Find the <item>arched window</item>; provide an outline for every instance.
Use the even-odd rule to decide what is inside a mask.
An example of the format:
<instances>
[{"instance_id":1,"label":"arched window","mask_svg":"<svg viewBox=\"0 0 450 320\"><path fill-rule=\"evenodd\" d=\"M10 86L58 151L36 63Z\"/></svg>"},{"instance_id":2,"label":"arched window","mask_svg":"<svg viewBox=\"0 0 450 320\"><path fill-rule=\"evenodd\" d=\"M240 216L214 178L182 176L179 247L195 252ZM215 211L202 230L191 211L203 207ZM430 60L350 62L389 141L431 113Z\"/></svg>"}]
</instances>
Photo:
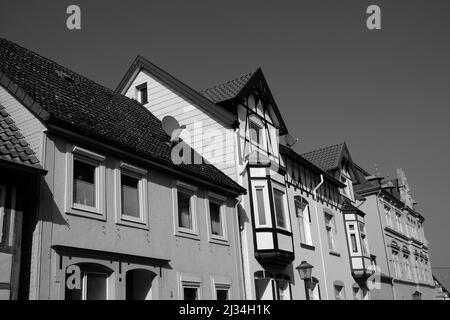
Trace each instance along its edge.
<instances>
[{"instance_id":1,"label":"arched window","mask_svg":"<svg viewBox=\"0 0 450 320\"><path fill-rule=\"evenodd\" d=\"M302 244L312 245L311 224L312 223L309 204L305 199L299 196L294 197L295 203L295 208L296 216L299 226L300 236L300 240Z\"/></svg>"},{"instance_id":2,"label":"arched window","mask_svg":"<svg viewBox=\"0 0 450 320\"><path fill-rule=\"evenodd\" d=\"M317 278L313 277L312 276L312 280L309 283L309 289L308 287L309 295L309 299L312 300L321 300L321 296L319 280Z\"/></svg>"},{"instance_id":3,"label":"arched window","mask_svg":"<svg viewBox=\"0 0 450 320\"><path fill-rule=\"evenodd\" d=\"M343 282L339 280L337 280L333 282L335 297L336 300L344 300L346 299L345 290L345 286Z\"/></svg>"}]
</instances>

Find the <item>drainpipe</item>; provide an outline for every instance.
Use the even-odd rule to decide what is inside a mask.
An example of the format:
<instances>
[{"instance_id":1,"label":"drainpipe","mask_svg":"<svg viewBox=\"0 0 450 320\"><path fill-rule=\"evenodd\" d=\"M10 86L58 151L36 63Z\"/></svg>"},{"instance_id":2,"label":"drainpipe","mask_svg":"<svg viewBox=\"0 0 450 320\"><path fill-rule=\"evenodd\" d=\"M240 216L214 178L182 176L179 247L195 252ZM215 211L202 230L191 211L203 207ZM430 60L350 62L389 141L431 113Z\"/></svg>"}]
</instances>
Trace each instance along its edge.
<instances>
[{"instance_id":1,"label":"drainpipe","mask_svg":"<svg viewBox=\"0 0 450 320\"><path fill-rule=\"evenodd\" d=\"M376 196L376 201L378 214L380 225L381 232L383 240L383 245L387 261L387 266L389 274L389 275L391 278L391 284L392 292L394 300L396 300L396 297L394 287L394 280L391 274L390 266L389 262L388 253L386 247L386 243L385 236L383 228L381 215L379 205L379 197L382 191L382 187L380 184L380 188L379 191Z\"/></svg>"},{"instance_id":2,"label":"drainpipe","mask_svg":"<svg viewBox=\"0 0 450 320\"><path fill-rule=\"evenodd\" d=\"M320 178L321 180L319 184L314 188L312 192L314 197L315 210L316 214L316 219L317 228L319 232L319 245L322 257L322 265L324 277L325 287L326 298L328 301L329 297L327 281L324 257L324 253L321 238L319 219L318 220L319 215L317 205L317 191L323 183L324 182L323 175L324 174L320 174Z\"/></svg>"},{"instance_id":3,"label":"drainpipe","mask_svg":"<svg viewBox=\"0 0 450 320\"><path fill-rule=\"evenodd\" d=\"M237 210L238 217L237 222L238 234L239 232L240 251L242 270L243 281L244 297L247 301L251 299L251 285L250 283L251 275L249 263L248 245L247 236L247 231L245 227L245 220L243 223L243 230L240 229L239 218L239 213ZM243 174L245 171L247 165L246 161L242 167L240 163L239 150L239 134L240 130L238 125L234 131L235 148L236 178L237 183L241 186L243 186ZM236 204L236 210L238 209L238 205L241 204L244 209L245 207L245 200L243 195ZM251 189L246 191L251 192ZM247 193L247 197L250 195Z\"/></svg>"}]
</instances>

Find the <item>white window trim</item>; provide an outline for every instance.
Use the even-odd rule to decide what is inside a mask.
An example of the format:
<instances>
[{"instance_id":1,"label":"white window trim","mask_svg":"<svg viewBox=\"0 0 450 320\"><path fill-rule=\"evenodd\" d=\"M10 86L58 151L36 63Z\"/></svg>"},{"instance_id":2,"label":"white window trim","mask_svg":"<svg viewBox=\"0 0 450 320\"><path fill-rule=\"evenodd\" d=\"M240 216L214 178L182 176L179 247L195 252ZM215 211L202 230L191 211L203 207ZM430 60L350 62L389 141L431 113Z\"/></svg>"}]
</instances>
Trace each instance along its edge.
<instances>
[{"instance_id":1,"label":"white window trim","mask_svg":"<svg viewBox=\"0 0 450 320\"><path fill-rule=\"evenodd\" d=\"M148 189L147 170L140 168L124 162L119 162L114 170L114 176L115 212L116 224L137 227L139 228L148 229ZM121 178L122 174L135 178L139 180L138 185L139 209L140 217L138 218L122 214Z\"/></svg>"},{"instance_id":2,"label":"white window trim","mask_svg":"<svg viewBox=\"0 0 450 320\"><path fill-rule=\"evenodd\" d=\"M273 212L277 229L284 230L290 232L291 232L290 223L289 211L288 207L286 189L281 187L274 183L273 182L272 188L273 206L274 212ZM275 203L275 190L279 191L279 192L283 193L283 206L284 210L283 210L286 227L282 227L278 225L277 219L277 215Z\"/></svg>"},{"instance_id":3,"label":"white window trim","mask_svg":"<svg viewBox=\"0 0 450 320\"><path fill-rule=\"evenodd\" d=\"M349 247L350 255L353 256L358 256L362 255L362 245L359 240L359 234L358 223L357 221L353 221L351 222L347 222L347 226L346 224L347 229L349 242L350 248ZM351 240L351 235L354 234L355 236L356 243L356 247L357 251L353 251L352 241ZM354 231L350 230L350 225L353 225Z\"/></svg>"},{"instance_id":4,"label":"white window trim","mask_svg":"<svg viewBox=\"0 0 450 320\"><path fill-rule=\"evenodd\" d=\"M175 181L172 189L173 191L173 206L174 228L174 234L177 236L185 237L193 239L198 240L200 239L199 234L199 229L197 209L197 194L198 188L180 181ZM191 195L190 204L192 219L192 224L193 228L191 229L179 227L178 214L178 191Z\"/></svg>"},{"instance_id":5,"label":"white window trim","mask_svg":"<svg viewBox=\"0 0 450 320\"><path fill-rule=\"evenodd\" d=\"M226 197L216 194L217 193L208 192L205 202L206 209L207 215L206 214L208 236L210 242L218 244L229 244L229 240L227 227L226 204ZM220 218L222 230L222 236L212 234L211 223L210 206L208 205L212 202L220 205Z\"/></svg>"},{"instance_id":6,"label":"white window trim","mask_svg":"<svg viewBox=\"0 0 450 320\"><path fill-rule=\"evenodd\" d=\"M308 245L313 246L312 235L312 227L311 229L312 222L310 209L309 202L308 202L304 199L305 208L302 211L302 216L301 218L297 216L297 208L303 203L299 200L295 199L294 204L295 214L298 221L301 219L302 220L303 230L300 231L304 233L305 241L305 242L299 241L302 243ZM306 225L308 226L309 232L309 237L307 237L306 229Z\"/></svg>"},{"instance_id":7,"label":"white window trim","mask_svg":"<svg viewBox=\"0 0 450 320\"><path fill-rule=\"evenodd\" d=\"M252 151L254 151L259 150L267 153L267 144L266 129L263 122L256 116L251 114L248 118L248 138L251 150ZM256 144L251 138L251 124L252 124L258 127L260 136L259 137L259 145Z\"/></svg>"},{"instance_id":8,"label":"white window trim","mask_svg":"<svg viewBox=\"0 0 450 320\"><path fill-rule=\"evenodd\" d=\"M256 228L272 227L271 211L269 199L268 185L266 180L251 180L252 185L253 209L254 210L255 224ZM256 190L258 189L263 189L264 199L264 204L266 223L262 225L259 220L258 204Z\"/></svg>"},{"instance_id":9,"label":"white window trim","mask_svg":"<svg viewBox=\"0 0 450 320\"><path fill-rule=\"evenodd\" d=\"M178 294L179 300L184 300L184 288L196 288L197 290L197 300L202 300L202 280L201 275L195 274L181 273L177 273L178 283Z\"/></svg>"},{"instance_id":10,"label":"white window trim","mask_svg":"<svg viewBox=\"0 0 450 320\"><path fill-rule=\"evenodd\" d=\"M106 280L105 278L106 284L106 300L109 300L109 289L110 283L109 285L110 279L110 275L106 274L108 273L96 272L92 272L91 271L83 273L82 278L82 300L87 300L87 280L88 274L97 274L106 275Z\"/></svg>"},{"instance_id":11,"label":"white window trim","mask_svg":"<svg viewBox=\"0 0 450 320\"><path fill-rule=\"evenodd\" d=\"M336 241L337 237L335 236L337 233L336 215L332 212L328 210L324 211L324 220L326 235L328 237L327 221L326 216L328 215L332 217L330 221L330 232L331 236L332 248L329 248L329 251L336 253L338 252L337 244Z\"/></svg>"},{"instance_id":12,"label":"white window trim","mask_svg":"<svg viewBox=\"0 0 450 320\"><path fill-rule=\"evenodd\" d=\"M212 293L213 300L217 300L217 294L216 290L227 290L228 292L228 300L232 300L232 292L231 287L232 289L231 279L227 277L214 276L210 276Z\"/></svg>"},{"instance_id":13,"label":"white window trim","mask_svg":"<svg viewBox=\"0 0 450 320\"><path fill-rule=\"evenodd\" d=\"M66 153L66 167L65 178L66 182L65 195L65 213L70 214L106 221L105 186L105 156L99 154L77 146L72 146L68 145ZM73 166L75 158L77 158L83 162L96 166L95 173L96 203L96 207L92 207L73 203Z\"/></svg>"}]
</instances>

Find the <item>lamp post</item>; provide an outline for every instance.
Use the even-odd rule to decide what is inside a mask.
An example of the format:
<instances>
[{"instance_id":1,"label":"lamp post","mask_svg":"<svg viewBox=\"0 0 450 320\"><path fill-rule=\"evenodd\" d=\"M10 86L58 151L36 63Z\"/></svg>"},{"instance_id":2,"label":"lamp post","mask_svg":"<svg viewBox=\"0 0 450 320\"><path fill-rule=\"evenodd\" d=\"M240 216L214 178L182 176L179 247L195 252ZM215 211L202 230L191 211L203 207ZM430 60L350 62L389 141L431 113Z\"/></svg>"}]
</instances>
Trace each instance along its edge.
<instances>
[{"instance_id":1,"label":"lamp post","mask_svg":"<svg viewBox=\"0 0 450 320\"><path fill-rule=\"evenodd\" d=\"M301 280L304 280L306 297L307 300L310 300L309 292L310 282L312 278L312 275L311 277L313 266L306 261L302 261L296 268L299 274Z\"/></svg>"}]
</instances>

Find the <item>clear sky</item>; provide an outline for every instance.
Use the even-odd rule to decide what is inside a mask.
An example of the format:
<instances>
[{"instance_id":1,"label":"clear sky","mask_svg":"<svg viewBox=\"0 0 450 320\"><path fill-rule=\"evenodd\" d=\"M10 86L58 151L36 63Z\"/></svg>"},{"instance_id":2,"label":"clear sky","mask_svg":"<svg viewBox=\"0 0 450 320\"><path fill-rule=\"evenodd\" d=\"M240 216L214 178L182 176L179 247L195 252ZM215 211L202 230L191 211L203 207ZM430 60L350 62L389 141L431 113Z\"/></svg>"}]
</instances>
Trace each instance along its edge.
<instances>
[{"instance_id":1,"label":"clear sky","mask_svg":"<svg viewBox=\"0 0 450 320\"><path fill-rule=\"evenodd\" d=\"M140 54L197 90L247 73L261 66L291 135L302 139L296 146L296 151L303 152L346 140L354 160L369 171L373 171L376 163L381 174L395 175L396 167L403 167L419 209L426 218L425 231L431 245L432 266L450 267L450 209L446 202L450 194L450 128L448 124L450 114L450 0L420 1L364 1L326 1L322 0L300 1L172 1L80 1L30 1L0 1L0 35L56 61L110 88L115 88L136 55ZM82 30L70 32L66 27L66 7L71 4L79 4L82 14ZM370 31L366 28L366 7L374 3L381 7L382 30Z\"/></svg>"}]
</instances>

